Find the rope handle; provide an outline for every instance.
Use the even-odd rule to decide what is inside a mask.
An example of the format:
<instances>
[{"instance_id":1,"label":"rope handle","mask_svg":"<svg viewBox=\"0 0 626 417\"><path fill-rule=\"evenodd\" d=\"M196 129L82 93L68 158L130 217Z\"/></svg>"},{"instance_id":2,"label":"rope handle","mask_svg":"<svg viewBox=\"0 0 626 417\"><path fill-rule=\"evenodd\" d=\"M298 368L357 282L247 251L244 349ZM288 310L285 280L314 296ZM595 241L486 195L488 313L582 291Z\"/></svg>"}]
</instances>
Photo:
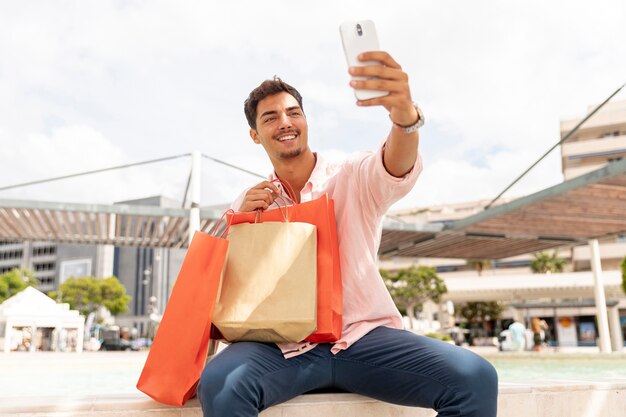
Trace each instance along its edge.
<instances>
[{"instance_id":1,"label":"rope handle","mask_svg":"<svg viewBox=\"0 0 626 417\"><path fill-rule=\"evenodd\" d=\"M279 178L274 179L270 182L274 183L278 183L281 184L286 191L288 196L291 201L293 205L297 204L297 199L294 191L290 184L286 181L283 180Z\"/></svg>"},{"instance_id":2,"label":"rope handle","mask_svg":"<svg viewBox=\"0 0 626 417\"><path fill-rule=\"evenodd\" d=\"M213 236L217 237L216 234L219 229L219 227L226 216L227 219L226 222L226 227L225 227L223 232L222 233L219 237L224 239L227 235L232 222L233 216L236 212L232 209L227 209L222 216L218 221L208 233L209 234ZM231 214L230 218L227 217L228 214Z\"/></svg>"},{"instance_id":3,"label":"rope handle","mask_svg":"<svg viewBox=\"0 0 626 417\"><path fill-rule=\"evenodd\" d=\"M284 222L289 222L288 215L288 211L289 207L287 204L287 202L283 196L279 195L274 199L279 210L282 215ZM263 210L259 208L255 210L255 223L260 223L262 222L262 218ZM281 206L278 202L279 200L283 202L285 206Z\"/></svg>"}]
</instances>

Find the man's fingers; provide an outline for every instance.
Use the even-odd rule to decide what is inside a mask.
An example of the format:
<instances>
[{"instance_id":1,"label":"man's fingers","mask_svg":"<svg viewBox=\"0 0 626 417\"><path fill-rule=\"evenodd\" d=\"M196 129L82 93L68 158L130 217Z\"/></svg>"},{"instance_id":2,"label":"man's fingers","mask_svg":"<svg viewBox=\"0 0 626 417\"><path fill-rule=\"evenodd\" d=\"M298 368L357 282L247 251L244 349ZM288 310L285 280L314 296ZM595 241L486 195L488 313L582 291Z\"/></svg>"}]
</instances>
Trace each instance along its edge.
<instances>
[{"instance_id":1,"label":"man's fingers","mask_svg":"<svg viewBox=\"0 0 626 417\"><path fill-rule=\"evenodd\" d=\"M408 75L404 72L398 69L386 67L379 65L370 65L366 66L354 66L349 68L350 74L354 76L371 77L375 77L384 79L395 80L406 82L408 81Z\"/></svg>"},{"instance_id":2,"label":"man's fingers","mask_svg":"<svg viewBox=\"0 0 626 417\"><path fill-rule=\"evenodd\" d=\"M244 202L239 209L239 211L244 212L249 212L254 211L258 209L266 210L269 206L270 204L262 200L257 200L255 201L244 201Z\"/></svg>"},{"instance_id":3,"label":"man's fingers","mask_svg":"<svg viewBox=\"0 0 626 417\"><path fill-rule=\"evenodd\" d=\"M401 68L400 64L395 61L388 52L382 51L370 51L360 54L358 58L361 61L376 61L381 63L385 66L398 69L402 69Z\"/></svg>"},{"instance_id":4,"label":"man's fingers","mask_svg":"<svg viewBox=\"0 0 626 417\"><path fill-rule=\"evenodd\" d=\"M350 86L356 89L377 90L400 93L408 92L408 90L405 83L395 81L391 81L382 79L373 79L371 80L354 80L350 81Z\"/></svg>"},{"instance_id":5,"label":"man's fingers","mask_svg":"<svg viewBox=\"0 0 626 417\"><path fill-rule=\"evenodd\" d=\"M273 183L269 181L264 181L260 183L251 188L251 190L259 190L268 189L272 190L275 194L280 194L280 192L277 186Z\"/></svg>"},{"instance_id":6,"label":"man's fingers","mask_svg":"<svg viewBox=\"0 0 626 417\"><path fill-rule=\"evenodd\" d=\"M276 197L270 190L264 189L258 190L260 189L254 189L247 192L246 199L253 201L257 201L261 200L271 205Z\"/></svg>"}]
</instances>

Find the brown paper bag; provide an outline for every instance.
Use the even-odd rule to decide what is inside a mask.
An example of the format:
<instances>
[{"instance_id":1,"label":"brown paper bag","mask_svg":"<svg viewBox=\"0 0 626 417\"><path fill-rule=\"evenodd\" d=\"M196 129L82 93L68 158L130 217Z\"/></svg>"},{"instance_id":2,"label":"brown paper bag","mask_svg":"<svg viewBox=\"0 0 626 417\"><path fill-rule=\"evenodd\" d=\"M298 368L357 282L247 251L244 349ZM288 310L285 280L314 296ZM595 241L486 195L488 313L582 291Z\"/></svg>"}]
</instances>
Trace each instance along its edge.
<instances>
[{"instance_id":1,"label":"brown paper bag","mask_svg":"<svg viewBox=\"0 0 626 417\"><path fill-rule=\"evenodd\" d=\"M228 233L229 250L220 292L213 316L213 322L227 341L292 342L300 342L316 330L317 308L317 238L316 227L312 224L296 222L265 222L261 223L244 223L231 226Z\"/></svg>"}]
</instances>

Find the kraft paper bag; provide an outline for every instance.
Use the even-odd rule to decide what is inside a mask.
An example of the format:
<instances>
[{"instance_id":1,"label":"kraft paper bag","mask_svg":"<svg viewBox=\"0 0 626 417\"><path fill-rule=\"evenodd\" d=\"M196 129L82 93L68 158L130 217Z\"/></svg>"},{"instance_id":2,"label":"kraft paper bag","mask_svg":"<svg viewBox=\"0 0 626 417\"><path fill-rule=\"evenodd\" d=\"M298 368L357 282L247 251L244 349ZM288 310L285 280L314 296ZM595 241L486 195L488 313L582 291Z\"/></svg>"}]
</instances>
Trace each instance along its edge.
<instances>
[{"instance_id":1,"label":"kraft paper bag","mask_svg":"<svg viewBox=\"0 0 626 417\"><path fill-rule=\"evenodd\" d=\"M317 320L317 234L315 225L298 222L264 222L231 225L228 233L229 249L221 288L213 316L213 323L228 341L291 342L300 342L316 330Z\"/></svg>"},{"instance_id":2,"label":"kraft paper bag","mask_svg":"<svg viewBox=\"0 0 626 417\"><path fill-rule=\"evenodd\" d=\"M317 272L318 276L317 315L317 328L315 332L307 337L306 341L323 343L336 341L341 337L342 325L342 284L338 244L333 200L325 194L317 199L287 207L273 209L262 212L262 221L282 221L286 218L289 222L300 222L314 224L317 229ZM233 225L243 223L253 223L258 222L259 213L251 212L236 212L229 215L229 220Z\"/></svg>"}]
</instances>

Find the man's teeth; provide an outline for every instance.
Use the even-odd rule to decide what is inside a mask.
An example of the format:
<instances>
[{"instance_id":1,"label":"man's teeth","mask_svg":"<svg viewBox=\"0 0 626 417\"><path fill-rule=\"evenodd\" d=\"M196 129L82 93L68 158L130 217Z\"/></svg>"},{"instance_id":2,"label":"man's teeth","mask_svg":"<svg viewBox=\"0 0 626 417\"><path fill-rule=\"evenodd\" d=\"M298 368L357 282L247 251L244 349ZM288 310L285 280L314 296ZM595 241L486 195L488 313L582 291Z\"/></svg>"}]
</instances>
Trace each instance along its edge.
<instances>
[{"instance_id":1,"label":"man's teeth","mask_svg":"<svg viewBox=\"0 0 626 417\"><path fill-rule=\"evenodd\" d=\"M296 136L294 135L286 135L288 136L284 136L277 139L282 142L283 141L291 140L295 139Z\"/></svg>"}]
</instances>

